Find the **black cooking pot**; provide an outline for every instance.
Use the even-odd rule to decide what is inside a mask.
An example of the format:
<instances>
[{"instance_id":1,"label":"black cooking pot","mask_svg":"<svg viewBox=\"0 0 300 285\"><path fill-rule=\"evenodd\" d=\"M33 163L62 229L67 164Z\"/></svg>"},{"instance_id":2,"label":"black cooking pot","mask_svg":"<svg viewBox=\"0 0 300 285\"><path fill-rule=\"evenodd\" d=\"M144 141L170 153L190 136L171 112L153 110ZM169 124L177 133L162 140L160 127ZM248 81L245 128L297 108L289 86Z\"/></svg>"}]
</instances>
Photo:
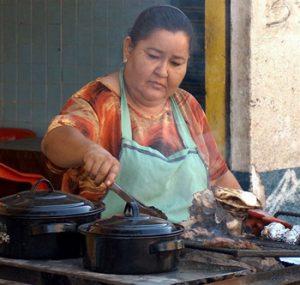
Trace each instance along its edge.
<instances>
[{"instance_id":1,"label":"black cooking pot","mask_svg":"<svg viewBox=\"0 0 300 285\"><path fill-rule=\"evenodd\" d=\"M94 222L80 226L79 230L85 237L85 253L83 259L83 266L90 270L104 273L123 274L145 274L172 271L176 269L179 261L179 255L184 246L180 236L183 231L183 227L178 224L173 224L163 219L143 214L139 214L138 206L134 201L126 204L124 211L124 215L120 214L107 219L100 219Z\"/></svg>"},{"instance_id":2,"label":"black cooking pot","mask_svg":"<svg viewBox=\"0 0 300 285\"><path fill-rule=\"evenodd\" d=\"M101 217L104 207L95 207L93 203L78 196L54 190L52 184L46 179L41 179L33 186L31 190L20 192L14 195L8 196L0 199L0 255L13 258L34 259L55 259L81 257L83 253L82 248L84 240L78 230L78 226L82 224L97 220ZM46 190L36 190L39 183L47 183L49 188Z\"/></svg>"}]
</instances>

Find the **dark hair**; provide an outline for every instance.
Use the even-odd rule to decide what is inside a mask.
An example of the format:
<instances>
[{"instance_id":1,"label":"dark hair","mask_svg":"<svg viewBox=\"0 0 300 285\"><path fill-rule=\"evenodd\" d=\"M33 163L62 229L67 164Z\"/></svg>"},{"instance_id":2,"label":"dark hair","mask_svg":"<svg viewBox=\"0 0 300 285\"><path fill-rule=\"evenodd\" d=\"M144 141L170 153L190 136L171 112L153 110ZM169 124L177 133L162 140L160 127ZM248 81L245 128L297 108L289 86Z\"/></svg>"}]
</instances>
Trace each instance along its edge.
<instances>
[{"instance_id":1,"label":"dark hair","mask_svg":"<svg viewBox=\"0 0 300 285\"><path fill-rule=\"evenodd\" d=\"M160 5L158 6L153 6L142 11L136 20L129 34L132 40L132 42L135 46L140 40L146 39L149 35L156 30L163 29L172 32L182 31L186 33L189 38L189 45L191 50L193 34L193 27L188 17L179 9L173 6L169 5Z\"/></svg>"}]
</instances>

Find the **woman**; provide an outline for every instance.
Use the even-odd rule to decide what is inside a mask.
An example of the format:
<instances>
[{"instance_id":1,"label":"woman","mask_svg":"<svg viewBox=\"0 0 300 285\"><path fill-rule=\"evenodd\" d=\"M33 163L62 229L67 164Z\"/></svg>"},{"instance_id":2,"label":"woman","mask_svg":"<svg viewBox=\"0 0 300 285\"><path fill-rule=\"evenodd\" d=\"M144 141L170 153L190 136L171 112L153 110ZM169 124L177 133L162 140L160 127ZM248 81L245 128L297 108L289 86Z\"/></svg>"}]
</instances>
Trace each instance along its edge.
<instances>
[{"instance_id":1,"label":"woman","mask_svg":"<svg viewBox=\"0 0 300 285\"><path fill-rule=\"evenodd\" d=\"M42 150L55 169L67 170L64 175L62 189L85 197L97 203L105 196L106 216L122 211L124 204L111 190L106 194L108 187L115 181L131 194L146 204L162 209L172 221L179 222L188 219L188 208L192 201L193 193L204 190L212 185L236 188L241 187L228 168L220 154L208 126L207 120L201 107L193 96L179 87L186 73L192 40L192 25L183 12L173 6L154 6L143 11L137 19L129 35L125 39L123 44L124 66L120 71L99 78L87 84L67 101L60 115L54 118L42 143Z\"/></svg>"}]
</instances>

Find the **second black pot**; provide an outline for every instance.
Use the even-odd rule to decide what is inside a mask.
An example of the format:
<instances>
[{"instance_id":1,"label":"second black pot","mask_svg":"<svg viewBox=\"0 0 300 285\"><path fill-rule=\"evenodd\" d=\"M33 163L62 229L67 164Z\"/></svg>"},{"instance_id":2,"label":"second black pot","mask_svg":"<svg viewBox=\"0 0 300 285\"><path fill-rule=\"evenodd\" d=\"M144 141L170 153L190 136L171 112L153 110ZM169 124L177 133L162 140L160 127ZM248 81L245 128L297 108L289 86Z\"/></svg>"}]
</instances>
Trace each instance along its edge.
<instances>
[{"instance_id":1,"label":"second black pot","mask_svg":"<svg viewBox=\"0 0 300 285\"><path fill-rule=\"evenodd\" d=\"M178 224L173 224L163 219L146 215L141 215L135 210L133 215L116 215L108 219L102 219L80 226L79 230L85 237L85 251L83 261L84 267L93 271L114 274L145 274L172 271L178 267L180 253L184 246L183 241L179 238L183 231L183 227Z\"/></svg>"}]
</instances>

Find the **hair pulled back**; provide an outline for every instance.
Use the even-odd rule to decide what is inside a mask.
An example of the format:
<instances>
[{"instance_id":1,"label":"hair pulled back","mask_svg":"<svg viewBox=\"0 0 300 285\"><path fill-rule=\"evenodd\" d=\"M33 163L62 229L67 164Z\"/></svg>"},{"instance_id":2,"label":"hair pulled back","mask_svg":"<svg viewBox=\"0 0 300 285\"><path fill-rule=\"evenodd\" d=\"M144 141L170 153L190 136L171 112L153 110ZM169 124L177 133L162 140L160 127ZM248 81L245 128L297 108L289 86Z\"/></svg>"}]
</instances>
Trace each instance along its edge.
<instances>
[{"instance_id":1,"label":"hair pulled back","mask_svg":"<svg viewBox=\"0 0 300 285\"><path fill-rule=\"evenodd\" d=\"M193 34L193 28L191 22L187 16L179 9L173 6L169 5L160 5L158 6L153 6L142 11L136 20L129 34L131 38L133 45L135 45L141 40L143 40L150 36L153 32L161 29L166 30L172 32L182 31L186 33L189 38L189 45L191 49Z\"/></svg>"}]
</instances>

